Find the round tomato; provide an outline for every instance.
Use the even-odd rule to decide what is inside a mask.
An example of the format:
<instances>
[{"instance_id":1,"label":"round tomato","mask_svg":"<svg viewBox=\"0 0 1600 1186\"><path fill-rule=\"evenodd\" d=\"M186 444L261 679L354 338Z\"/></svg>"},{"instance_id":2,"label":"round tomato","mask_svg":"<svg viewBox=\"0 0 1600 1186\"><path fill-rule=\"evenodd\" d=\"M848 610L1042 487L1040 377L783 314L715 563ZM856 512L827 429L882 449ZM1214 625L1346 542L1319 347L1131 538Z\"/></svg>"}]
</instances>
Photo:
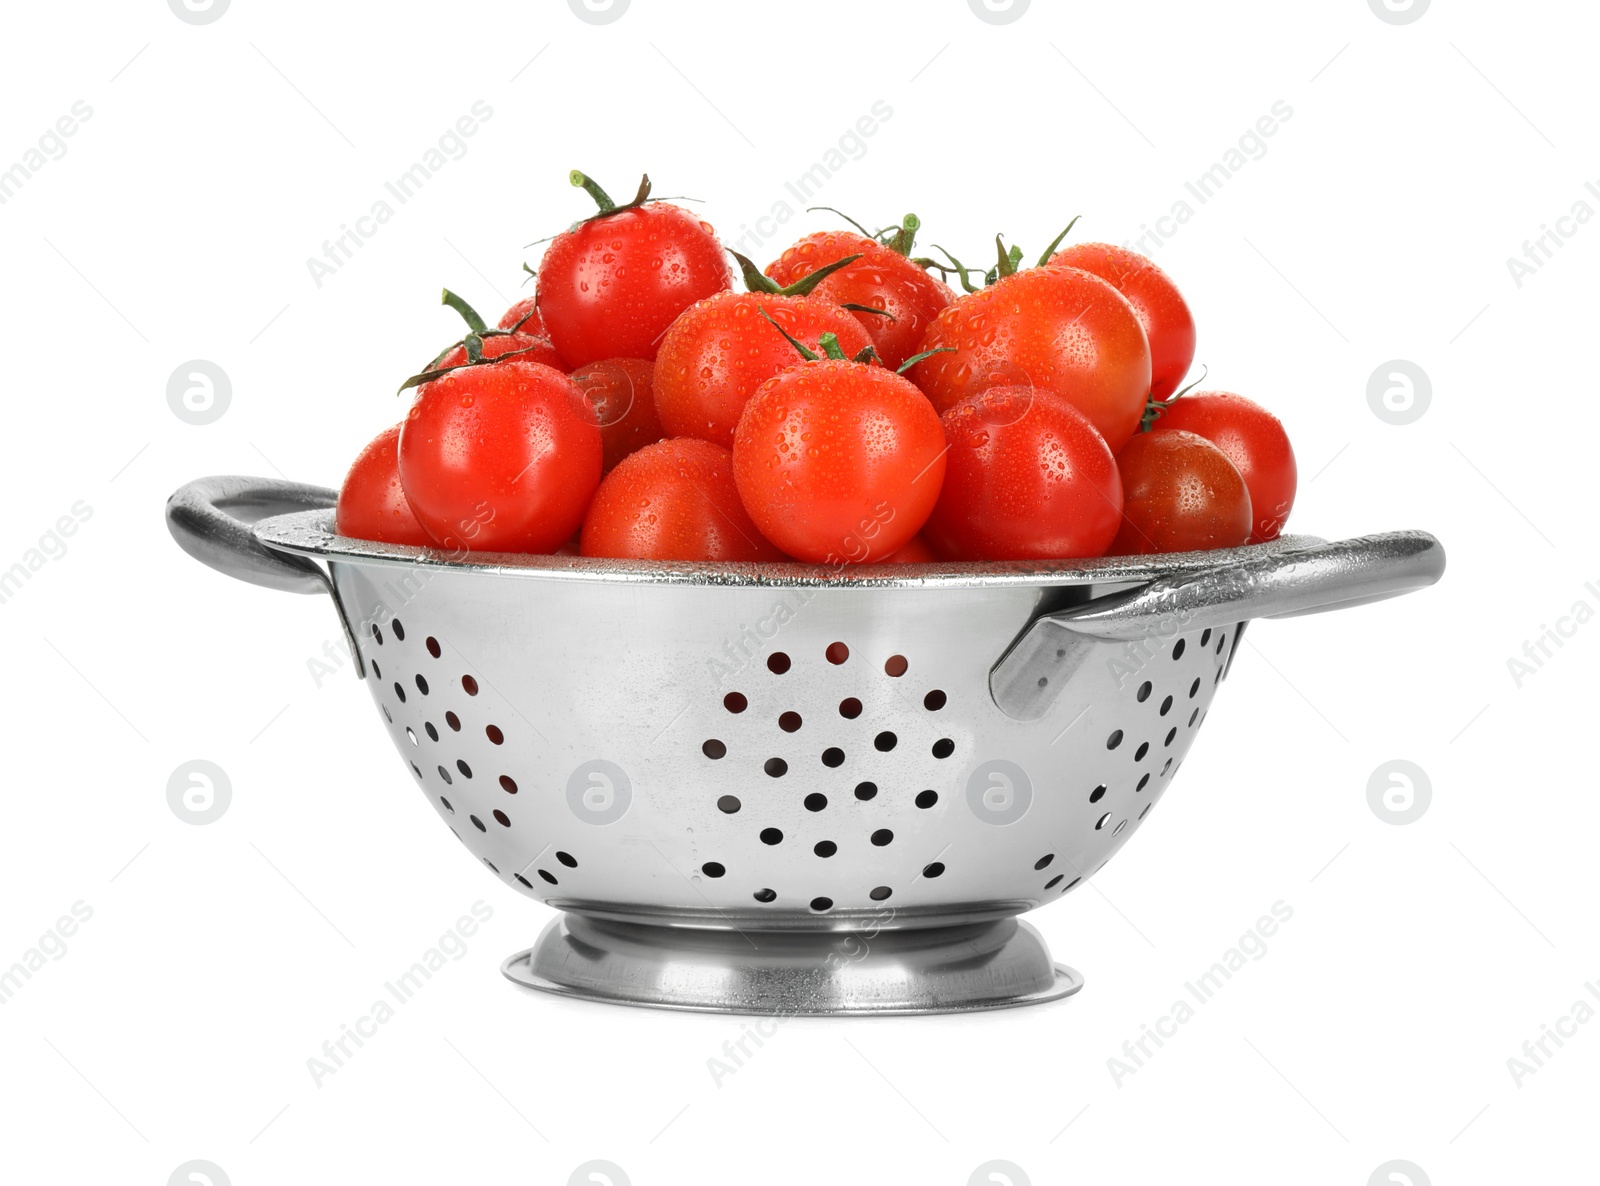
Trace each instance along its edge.
<instances>
[{"instance_id":1,"label":"round tomato","mask_svg":"<svg viewBox=\"0 0 1600 1186\"><path fill-rule=\"evenodd\" d=\"M1053 559L1097 557L1106 551L1121 524L1123 492L1113 454L1088 419L1065 399L1052 391L1016 386L991 388L963 400L941 417L949 447L944 488L923 533L936 551L946 558L964 560Z\"/></svg>"},{"instance_id":2,"label":"round tomato","mask_svg":"<svg viewBox=\"0 0 1600 1186\"><path fill-rule=\"evenodd\" d=\"M551 552L578 528L601 474L601 430L591 421L582 393L563 373L518 355L451 371L423 384L400 432L398 468L408 501L428 533L444 547L477 551Z\"/></svg>"},{"instance_id":3,"label":"round tomato","mask_svg":"<svg viewBox=\"0 0 1600 1186\"><path fill-rule=\"evenodd\" d=\"M669 435L698 437L730 448L745 403L762 383L803 360L783 333L813 347L824 333L834 333L844 354L852 356L872 345L867 333L848 311L813 297L754 292L716 294L686 311L668 330L655 363L653 386L657 412Z\"/></svg>"},{"instance_id":4,"label":"round tomato","mask_svg":"<svg viewBox=\"0 0 1600 1186\"><path fill-rule=\"evenodd\" d=\"M1222 392L1199 392L1166 403L1152 426L1151 432L1182 430L1201 436L1221 450L1239 471L1249 491L1254 522L1248 542L1257 543L1277 538L1293 506L1297 484L1297 466L1289 438L1278 418L1257 404L1237 394Z\"/></svg>"},{"instance_id":5,"label":"round tomato","mask_svg":"<svg viewBox=\"0 0 1600 1186\"><path fill-rule=\"evenodd\" d=\"M681 207L661 202L646 202L650 186L646 177L635 200L619 207L589 178L575 171L570 178L596 198L601 212L553 238L538 269L537 308L549 336L570 369L605 358L623 357L655 359L661 336L682 311L707 296L731 288L732 277L727 259L712 227Z\"/></svg>"},{"instance_id":6,"label":"round tomato","mask_svg":"<svg viewBox=\"0 0 1600 1186\"><path fill-rule=\"evenodd\" d=\"M532 336L548 337L536 307L537 296L529 296L518 301L507 310L498 323L498 329L513 330Z\"/></svg>"},{"instance_id":7,"label":"round tomato","mask_svg":"<svg viewBox=\"0 0 1600 1186\"><path fill-rule=\"evenodd\" d=\"M884 558L882 562L912 564L937 562L938 556L920 532L911 538L907 543L894 553Z\"/></svg>"},{"instance_id":8,"label":"round tomato","mask_svg":"<svg viewBox=\"0 0 1600 1186\"><path fill-rule=\"evenodd\" d=\"M418 521L407 500L398 474L397 457L401 424L385 430L362 450L348 472L339 492L335 520L337 534L356 539L417 546L431 546L433 541Z\"/></svg>"},{"instance_id":9,"label":"round tomato","mask_svg":"<svg viewBox=\"0 0 1600 1186\"><path fill-rule=\"evenodd\" d=\"M649 444L623 459L600 484L584 520L581 545L583 556L682 561L770 561L784 559L783 554L762 536L741 503L734 478L732 454L725 448L700 440L678 439Z\"/></svg>"},{"instance_id":10,"label":"round tomato","mask_svg":"<svg viewBox=\"0 0 1600 1186\"><path fill-rule=\"evenodd\" d=\"M881 311L850 310L869 335L882 363L893 370L917 352L929 324L953 299L948 288L908 258L918 221L908 214L900 233L888 244L860 234L842 231L820 232L803 237L766 268L766 275L785 286L805 277L823 265L853 254L860 258L822 280L811 294L835 304L860 306Z\"/></svg>"},{"instance_id":11,"label":"round tomato","mask_svg":"<svg viewBox=\"0 0 1600 1186\"><path fill-rule=\"evenodd\" d=\"M559 370L561 366L560 358L547 338L517 333L502 333L481 337L481 358L488 360L495 360L509 354ZM449 349L430 366L429 370L434 371L463 366L471 361L465 344L457 344Z\"/></svg>"},{"instance_id":12,"label":"round tomato","mask_svg":"<svg viewBox=\"0 0 1600 1186\"><path fill-rule=\"evenodd\" d=\"M1193 360L1197 336L1192 315L1176 285L1157 265L1145 257L1121 247L1103 243L1083 243L1070 246L1050 256L1047 266L1067 266L1087 271L1109 282L1128 300L1145 331L1151 355L1151 398L1166 400L1180 385Z\"/></svg>"},{"instance_id":13,"label":"round tomato","mask_svg":"<svg viewBox=\"0 0 1600 1186\"><path fill-rule=\"evenodd\" d=\"M989 286L958 298L936 317L920 346L923 351L941 350L916 364L908 374L942 413L968 396L996 386L1021 386L1052 391L1064 397L1089 419L1114 452L1130 438L1139 424L1150 390L1151 354L1140 321L1128 301L1107 282L1087 272L1068 267L1033 267L1002 277Z\"/></svg>"},{"instance_id":14,"label":"round tomato","mask_svg":"<svg viewBox=\"0 0 1600 1186\"><path fill-rule=\"evenodd\" d=\"M814 563L842 564L881 560L902 548L920 530L937 500L945 469L945 440L937 415L925 397L907 380L885 368L843 360L822 359L800 363L766 381L748 401L740 418L734 444L734 473L742 500L760 531L792 557Z\"/></svg>"},{"instance_id":15,"label":"round tomato","mask_svg":"<svg viewBox=\"0 0 1600 1186\"><path fill-rule=\"evenodd\" d=\"M1119 555L1177 552L1241 546L1251 536L1251 496L1238 470L1220 449L1195 433L1175 431L1139 433L1116 455L1124 492L1122 523L1109 551Z\"/></svg>"},{"instance_id":16,"label":"round tomato","mask_svg":"<svg viewBox=\"0 0 1600 1186\"><path fill-rule=\"evenodd\" d=\"M653 362L641 359L605 359L580 367L569 376L584 394L596 422L600 426L604 448L603 471L608 472L630 453L662 439L665 434L656 411L653 393Z\"/></svg>"}]
</instances>

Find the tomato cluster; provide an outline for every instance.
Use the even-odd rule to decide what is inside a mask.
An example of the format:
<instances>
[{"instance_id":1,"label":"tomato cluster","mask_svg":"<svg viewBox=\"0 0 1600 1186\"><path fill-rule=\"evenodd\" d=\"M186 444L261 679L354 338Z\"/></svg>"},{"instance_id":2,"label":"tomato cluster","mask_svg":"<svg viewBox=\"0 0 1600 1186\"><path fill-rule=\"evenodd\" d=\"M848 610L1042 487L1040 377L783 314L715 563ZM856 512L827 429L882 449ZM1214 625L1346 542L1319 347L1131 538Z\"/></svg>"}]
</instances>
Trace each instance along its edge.
<instances>
[{"instance_id":1,"label":"tomato cluster","mask_svg":"<svg viewBox=\"0 0 1600 1186\"><path fill-rule=\"evenodd\" d=\"M372 441L353 464L338 498L336 530L352 538L464 551L571 553L600 557L713 562L798 560L817 564L1060 559L1229 547L1276 538L1294 502L1295 457L1280 421L1236 393L1179 390L1195 354L1195 323L1180 290L1151 260L1109 243L1053 244L1032 267L996 236L996 263L986 270L912 254L920 224L913 214L879 234L858 226L806 235L764 268L723 247L709 225L681 207L651 198L648 177L632 200L620 206L583 173L572 173L600 209L551 240L537 271L536 293L510 308L494 328L447 290L468 332L401 388L417 390L405 419ZM743 273L745 291L735 291L731 256Z\"/></svg>"}]
</instances>

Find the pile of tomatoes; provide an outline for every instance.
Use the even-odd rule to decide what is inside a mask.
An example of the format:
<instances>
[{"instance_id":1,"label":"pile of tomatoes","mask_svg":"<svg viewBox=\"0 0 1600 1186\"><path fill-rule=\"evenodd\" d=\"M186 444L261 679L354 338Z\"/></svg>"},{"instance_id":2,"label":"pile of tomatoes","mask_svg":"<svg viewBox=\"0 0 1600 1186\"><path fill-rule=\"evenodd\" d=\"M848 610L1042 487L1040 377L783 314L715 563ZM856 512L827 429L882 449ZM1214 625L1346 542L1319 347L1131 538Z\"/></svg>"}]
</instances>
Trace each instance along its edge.
<instances>
[{"instance_id":1,"label":"pile of tomatoes","mask_svg":"<svg viewBox=\"0 0 1600 1186\"><path fill-rule=\"evenodd\" d=\"M1280 421L1236 393L1179 390L1195 355L1195 322L1177 286L1148 258L1106 243L1052 244L1032 267L996 236L996 263L986 270L915 254L916 216L875 234L860 226L804 236L763 270L721 246L711 226L680 206L650 198L648 177L633 200L619 205L583 173L572 173L600 210L551 240L537 271L536 294L512 306L493 328L448 290L469 332L402 387L416 392L404 421L380 434L357 458L338 497L336 529L346 537L464 552L580 553L591 557L718 562L796 560L817 564L1061 559L1230 547L1277 537L1294 501L1296 462ZM747 290L733 290L736 258Z\"/></svg>"}]
</instances>

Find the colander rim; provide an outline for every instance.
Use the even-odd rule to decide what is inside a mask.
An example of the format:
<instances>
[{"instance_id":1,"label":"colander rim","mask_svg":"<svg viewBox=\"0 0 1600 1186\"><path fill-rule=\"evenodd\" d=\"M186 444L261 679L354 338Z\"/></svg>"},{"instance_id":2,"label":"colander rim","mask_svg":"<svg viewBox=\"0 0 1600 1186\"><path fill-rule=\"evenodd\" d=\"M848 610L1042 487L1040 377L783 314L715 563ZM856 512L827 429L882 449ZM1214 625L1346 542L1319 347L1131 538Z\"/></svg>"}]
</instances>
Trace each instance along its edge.
<instances>
[{"instance_id":1,"label":"colander rim","mask_svg":"<svg viewBox=\"0 0 1600 1186\"><path fill-rule=\"evenodd\" d=\"M837 568L799 563L723 563L602 559L571 556L475 552L463 560L437 549L356 540L335 534L332 509L316 509L264 518L252 526L257 541L267 548L316 560L408 568L430 568L537 579L618 584L662 584L696 586L794 588L968 588L1147 582L1166 576L1229 568L1263 556L1322 544L1319 537L1286 535L1274 541L1228 549L1134 557L1104 557L1087 560L876 564Z\"/></svg>"}]
</instances>

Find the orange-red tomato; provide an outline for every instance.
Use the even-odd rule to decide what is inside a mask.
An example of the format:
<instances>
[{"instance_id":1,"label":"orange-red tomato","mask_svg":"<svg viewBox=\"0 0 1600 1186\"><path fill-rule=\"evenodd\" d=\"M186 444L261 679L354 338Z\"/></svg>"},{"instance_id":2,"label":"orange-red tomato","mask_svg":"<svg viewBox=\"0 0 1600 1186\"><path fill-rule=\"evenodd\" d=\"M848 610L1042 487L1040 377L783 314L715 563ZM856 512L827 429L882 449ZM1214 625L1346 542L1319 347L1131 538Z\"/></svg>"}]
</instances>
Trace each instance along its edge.
<instances>
[{"instance_id":1,"label":"orange-red tomato","mask_svg":"<svg viewBox=\"0 0 1600 1186\"><path fill-rule=\"evenodd\" d=\"M660 421L670 435L696 437L731 448L741 413L752 393L769 378L801 362L803 357L761 313L814 351L823 332L836 333L841 350L851 357L871 344L866 332L849 312L818 298L747 292L715 294L685 312L670 327L655 358L654 395Z\"/></svg>"},{"instance_id":2,"label":"orange-red tomato","mask_svg":"<svg viewBox=\"0 0 1600 1186\"><path fill-rule=\"evenodd\" d=\"M764 538L742 505L734 478L732 454L725 448L694 439L672 439L648 445L624 458L601 483L584 520L581 548L584 556L683 561L767 561L784 559L782 552Z\"/></svg>"},{"instance_id":3,"label":"orange-red tomato","mask_svg":"<svg viewBox=\"0 0 1600 1186\"><path fill-rule=\"evenodd\" d=\"M453 371L422 385L401 429L397 464L406 495L420 522L437 543L452 549L548 553L559 547L578 527L601 475L602 441L581 392L563 373L520 356Z\"/></svg>"},{"instance_id":4,"label":"orange-red tomato","mask_svg":"<svg viewBox=\"0 0 1600 1186\"><path fill-rule=\"evenodd\" d=\"M883 563L929 563L938 561L937 555L920 532L898 550L883 559Z\"/></svg>"},{"instance_id":5,"label":"orange-red tomato","mask_svg":"<svg viewBox=\"0 0 1600 1186\"><path fill-rule=\"evenodd\" d=\"M384 430L362 450L348 472L339 492L335 517L336 533L350 538L403 545L431 546L433 542L416 517L405 496L397 468L398 442L402 425L396 425Z\"/></svg>"},{"instance_id":6,"label":"orange-red tomato","mask_svg":"<svg viewBox=\"0 0 1600 1186\"><path fill-rule=\"evenodd\" d=\"M1127 442L1140 422L1150 389L1151 361L1146 335L1132 306L1112 285L1086 271L1061 266L1027 268L957 300L938 315L921 344L922 351L951 347L918 363L908 374L942 413L968 396L996 386L1024 386L1052 391L1066 398L1089 419L1114 452Z\"/></svg>"},{"instance_id":7,"label":"orange-red tomato","mask_svg":"<svg viewBox=\"0 0 1600 1186\"><path fill-rule=\"evenodd\" d=\"M1152 369L1150 395L1159 401L1168 398L1180 385L1193 360L1197 335L1192 314L1174 282L1155 264L1143 255L1106 243L1082 243L1069 246L1050 257L1047 266L1068 266L1091 272L1113 285L1129 301L1140 321L1150 346Z\"/></svg>"},{"instance_id":8,"label":"orange-red tomato","mask_svg":"<svg viewBox=\"0 0 1600 1186\"><path fill-rule=\"evenodd\" d=\"M1249 539L1252 516L1249 492L1238 470L1216 445L1192 433L1175 430L1137 434L1116 457L1124 488L1123 522L1109 551L1117 555L1164 553L1241 546Z\"/></svg>"},{"instance_id":9,"label":"orange-red tomato","mask_svg":"<svg viewBox=\"0 0 1600 1186\"><path fill-rule=\"evenodd\" d=\"M1152 433L1176 430L1192 432L1215 444L1237 468L1249 490L1254 523L1249 542L1256 543L1277 538L1293 506L1297 483L1297 466L1288 435L1279 419L1256 403L1234 393L1201 392L1183 396L1167 405L1153 424Z\"/></svg>"},{"instance_id":10,"label":"orange-red tomato","mask_svg":"<svg viewBox=\"0 0 1600 1186\"><path fill-rule=\"evenodd\" d=\"M630 453L662 439L665 434L656 411L653 393L653 363L647 359L604 359L578 368L569 377L583 392L601 432L604 447L603 472L609 472Z\"/></svg>"},{"instance_id":11,"label":"orange-red tomato","mask_svg":"<svg viewBox=\"0 0 1600 1186\"><path fill-rule=\"evenodd\" d=\"M853 232L825 231L803 237L766 268L766 274L782 286L796 282L825 265L857 253L861 258L823 279L810 295L839 305L854 304L884 311L879 313L850 310L868 334L884 366L897 368L917 351L930 322L951 300L950 290L901 253L879 242Z\"/></svg>"},{"instance_id":12,"label":"orange-red tomato","mask_svg":"<svg viewBox=\"0 0 1600 1186\"><path fill-rule=\"evenodd\" d=\"M945 469L945 440L937 414L915 385L885 368L842 360L821 359L802 363L768 380L749 400L740 419L734 445L734 471L741 499L760 531L791 556L812 563L841 564L881 560L902 548L920 530L937 500Z\"/></svg>"},{"instance_id":13,"label":"orange-red tomato","mask_svg":"<svg viewBox=\"0 0 1600 1186\"><path fill-rule=\"evenodd\" d=\"M1122 485L1109 447L1084 415L1055 392L1023 387L998 387L967 397L941 417L949 445L943 492L923 532L935 550L948 559L977 560L1083 558L1102 555L1118 532L1123 504Z\"/></svg>"}]
</instances>

